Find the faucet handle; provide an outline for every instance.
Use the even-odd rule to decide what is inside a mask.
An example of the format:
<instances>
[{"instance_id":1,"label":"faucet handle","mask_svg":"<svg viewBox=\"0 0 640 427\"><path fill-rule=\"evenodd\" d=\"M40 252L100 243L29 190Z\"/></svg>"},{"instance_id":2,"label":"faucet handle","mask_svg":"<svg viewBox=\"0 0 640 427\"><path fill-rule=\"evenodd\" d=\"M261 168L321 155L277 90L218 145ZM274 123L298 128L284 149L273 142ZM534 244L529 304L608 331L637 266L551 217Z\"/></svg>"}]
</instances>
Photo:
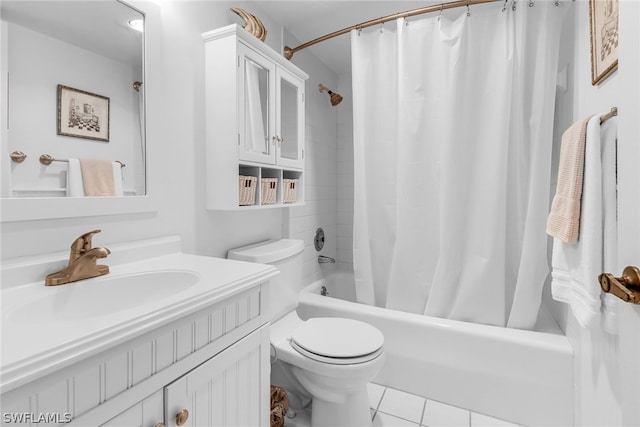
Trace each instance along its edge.
<instances>
[{"instance_id":1,"label":"faucet handle","mask_svg":"<svg viewBox=\"0 0 640 427\"><path fill-rule=\"evenodd\" d=\"M92 248L92 236L102 231L98 229L85 233L74 240L71 247L69 262L70 263L74 261L82 255Z\"/></svg>"},{"instance_id":2,"label":"faucet handle","mask_svg":"<svg viewBox=\"0 0 640 427\"><path fill-rule=\"evenodd\" d=\"M72 244L71 248L75 250L88 250L92 248L92 241L93 235L101 232L100 228L92 231L85 233L77 238Z\"/></svg>"}]
</instances>

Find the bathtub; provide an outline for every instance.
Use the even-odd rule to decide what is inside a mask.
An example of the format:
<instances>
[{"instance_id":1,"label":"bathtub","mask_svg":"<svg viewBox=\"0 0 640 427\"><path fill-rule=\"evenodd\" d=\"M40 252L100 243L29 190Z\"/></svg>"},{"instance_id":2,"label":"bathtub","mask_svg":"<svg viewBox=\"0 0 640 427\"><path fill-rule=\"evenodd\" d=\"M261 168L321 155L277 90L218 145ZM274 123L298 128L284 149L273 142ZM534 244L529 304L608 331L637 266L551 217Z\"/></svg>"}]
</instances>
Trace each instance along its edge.
<instances>
[{"instance_id":1,"label":"bathtub","mask_svg":"<svg viewBox=\"0 0 640 427\"><path fill-rule=\"evenodd\" d=\"M385 337L386 363L374 382L515 423L528 426L573 426L573 351L568 341L545 309L541 310L535 332L476 324L407 313L356 303L353 275L337 271L326 279L315 282L301 291L297 312L302 319L323 316L336 316L357 319L370 323L382 331ZM321 286L326 286L329 296L321 296Z\"/></svg>"}]
</instances>

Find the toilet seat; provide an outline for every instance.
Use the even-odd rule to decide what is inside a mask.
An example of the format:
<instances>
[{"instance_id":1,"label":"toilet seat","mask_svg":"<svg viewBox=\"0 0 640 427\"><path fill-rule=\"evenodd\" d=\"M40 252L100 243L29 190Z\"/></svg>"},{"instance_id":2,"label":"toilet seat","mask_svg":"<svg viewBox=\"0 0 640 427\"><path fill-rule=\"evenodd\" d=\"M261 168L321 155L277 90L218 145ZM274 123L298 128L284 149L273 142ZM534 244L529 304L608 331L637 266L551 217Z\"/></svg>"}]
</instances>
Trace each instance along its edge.
<instances>
[{"instance_id":1,"label":"toilet seat","mask_svg":"<svg viewBox=\"0 0 640 427\"><path fill-rule=\"evenodd\" d=\"M313 318L300 324L291 334L290 343L295 350L306 357L324 363L342 365L364 363L374 359L383 353L384 336L378 329L366 323L352 319L338 318Z\"/></svg>"}]
</instances>

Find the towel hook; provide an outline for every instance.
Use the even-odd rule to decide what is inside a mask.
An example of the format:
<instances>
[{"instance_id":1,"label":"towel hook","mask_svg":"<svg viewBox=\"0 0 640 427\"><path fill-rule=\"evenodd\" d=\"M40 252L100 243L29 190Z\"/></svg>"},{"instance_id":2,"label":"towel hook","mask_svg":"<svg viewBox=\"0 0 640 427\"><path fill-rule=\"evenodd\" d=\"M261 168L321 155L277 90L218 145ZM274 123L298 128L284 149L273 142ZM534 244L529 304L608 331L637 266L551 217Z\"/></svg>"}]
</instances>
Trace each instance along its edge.
<instances>
[{"instance_id":1,"label":"towel hook","mask_svg":"<svg viewBox=\"0 0 640 427\"><path fill-rule=\"evenodd\" d=\"M20 151L13 151L10 155L11 160L16 163L22 163L27 157L27 156L24 152Z\"/></svg>"}]
</instances>

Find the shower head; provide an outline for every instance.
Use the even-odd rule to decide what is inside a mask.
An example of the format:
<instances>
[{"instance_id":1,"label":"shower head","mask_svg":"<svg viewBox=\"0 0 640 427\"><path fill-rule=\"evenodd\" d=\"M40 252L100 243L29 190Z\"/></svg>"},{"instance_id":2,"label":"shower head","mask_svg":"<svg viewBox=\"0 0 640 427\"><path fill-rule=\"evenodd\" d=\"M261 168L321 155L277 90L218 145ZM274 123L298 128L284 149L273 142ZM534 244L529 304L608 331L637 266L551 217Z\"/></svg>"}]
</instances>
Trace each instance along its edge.
<instances>
[{"instance_id":1,"label":"shower head","mask_svg":"<svg viewBox=\"0 0 640 427\"><path fill-rule=\"evenodd\" d=\"M321 93L325 91L330 95L330 101L332 106L336 106L337 105L343 100L342 96L338 94L333 92L326 87L321 84L319 84L319 90Z\"/></svg>"}]
</instances>

